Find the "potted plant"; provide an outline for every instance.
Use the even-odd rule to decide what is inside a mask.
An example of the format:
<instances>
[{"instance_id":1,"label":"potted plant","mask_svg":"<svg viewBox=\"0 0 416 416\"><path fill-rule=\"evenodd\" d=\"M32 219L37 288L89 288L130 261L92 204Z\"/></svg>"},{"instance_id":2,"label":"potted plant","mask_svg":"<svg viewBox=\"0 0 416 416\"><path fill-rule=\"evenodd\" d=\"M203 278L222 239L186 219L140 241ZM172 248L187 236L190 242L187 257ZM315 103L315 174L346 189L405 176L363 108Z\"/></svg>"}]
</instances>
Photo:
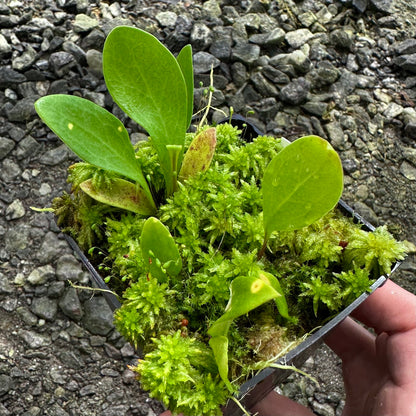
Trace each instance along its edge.
<instances>
[{"instance_id":1,"label":"potted plant","mask_svg":"<svg viewBox=\"0 0 416 416\"><path fill-rule=\"evenodd\" d=\"M227 123L213 127L200 124L194 133L187 133L193 113L193 76L191 47L186 45L176 58L153 36L137 28L117 27L108 36L103 49L103 71L108 91L121 109L149 133L149 140L132 145L126 128L115 116L92 102L76 96L56 95L42 97L34 104L39 116L82 160L69 168L70 192L53 201L53 209L62 228L74 237L77 243L105 276L105 280L122 304L114 311L117 329L143 354L135 368L142 387L177 414L219 415L231 397L237 407L228 406L225 412L230 415L240 411L237 392L244 394L255 385L261 389L250 397L255 400L268 392L278 380L270 370L258 371L282 366L275 361L297 345L296 356L288 361L299 363L322 336L322 329L301 345L304 336L335 316L333 326L372 290L383 282L397 260L402 260L411 243L395 241L385 227L365 229L340 201L343 184L341 160L328 142L318 136L307 136L291 142L261 135L248 144L241 139L239 128Z\"/></svg>"}]
</instances>

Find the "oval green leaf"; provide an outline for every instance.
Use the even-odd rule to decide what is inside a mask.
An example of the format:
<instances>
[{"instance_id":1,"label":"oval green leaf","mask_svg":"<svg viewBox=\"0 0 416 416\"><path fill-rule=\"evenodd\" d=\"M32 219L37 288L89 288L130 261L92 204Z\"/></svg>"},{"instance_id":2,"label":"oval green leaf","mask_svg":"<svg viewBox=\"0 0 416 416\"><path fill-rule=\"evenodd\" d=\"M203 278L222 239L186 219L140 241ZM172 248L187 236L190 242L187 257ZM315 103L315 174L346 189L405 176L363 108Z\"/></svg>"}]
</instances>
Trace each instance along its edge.
<instances>
[{"instance_id":1,"label":"oval green leaf","mask_svg":"<svg viewBox=\"0 0 416 416\"><path fill-rule=\"evenodd\" d=\"M300 229L313 223L335 207L341 196L343 188L343 173L342 166L339 156L327 141L317 136L305 136L293 142L278 153L270 163L265 172L262 185L263 197L264 222L266 237L270 236L271 232L278 231Z\"/></svg>"},{"instance_id":2,"label":"oval green leaf","mask_svg":"<svg viewBox=\"0 0 416 416\"><path fill-rule=\"evenodd\" d=\"M158 282L164 282L168 279L166 275L173 276L177 276L180 272L182 268L182 262L178 248L168 229L156 217L149 217L146 221L143 227L141 237L141 247L143 258L149 265L150 273L160 281Z\"/></svg>"},{"instance_id":3,"label":"oval green leaf","mask_svg":"<svg viewBox=\"0 0 416 416\"><path fill-rule=\"evenodd\" d=\"M189 128L192 119L193 111L193 105L194 83L193 68L192 53L192 49L191 45L185 45L180 52L177 57L178 63L182 71L186 85L187 91L187 128Z\"/></svg>"},{"instance_id":4,"label":"oval green leaf","mask_svg":"<svg viewBox=\"0 0 416 416\"><path fill-rule=\"evenodd\" d=\"M195 176L201 172L205 172L209 167L215 152L216 144L216 128L210 128L203 131L194 138L184 156L179 176L180 180L185 180Z\"/></svg>"},{"instance_id":5,"label":"oval green leaf","mask_svg":"<svg viewBox=\"0 0 416 416\"><path fill-rule=\"evenodd\" d=\"M106 39L103 51L103 69L105 81L108 89L114 100L126 114L147 130L158 153L161 165L164 172L168 193L172 190L172 170L166 145L179 145L183 146L188 122L188 103L186 83L180 66L171 52L152 35L136 28L124 26L114 28Z\"/></svg>"},{"instance_id":6,"label":"oval green leaf","mask_svg":"<svg viewBox=\"0 0 416 416\"><path fill-rule=\"evenodd\" d=\"M57 94L43 97L36 101L35 108L40 117L57 136L76 154L83 160L91 164L107 170L113 171L129 178L140 184L151 201L153 201L146 181L137 162L134 151L130 141L128 133L120 120L103 108L88 100L75 96Z\"/></svg>"},{"instance_id":7,"label":"oval green leaf","mask_svg":"<svg viewBox=\"0 0 416 416\"><path fill-rule=\"evenodd\" d=\"M80 188L87 194L94 199L102 203L143 215L147 216L155 213L155 208L149 200L142 189L136 185L123 179L116 178L112 180L112 185L99 188L95 188L91 179L85 181L80 184Z\"/></svg>"}]
</instances>

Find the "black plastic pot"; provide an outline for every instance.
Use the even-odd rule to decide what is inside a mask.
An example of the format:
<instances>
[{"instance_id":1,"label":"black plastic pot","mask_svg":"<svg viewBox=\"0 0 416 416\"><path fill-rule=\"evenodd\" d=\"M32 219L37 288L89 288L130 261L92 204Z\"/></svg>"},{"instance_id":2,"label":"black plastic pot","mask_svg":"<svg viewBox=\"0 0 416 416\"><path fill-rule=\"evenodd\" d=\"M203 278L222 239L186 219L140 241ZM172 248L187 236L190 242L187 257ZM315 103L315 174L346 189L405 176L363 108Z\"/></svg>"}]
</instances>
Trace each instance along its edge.
<instances>
[{"instance_id":1,"label":"black plastic pot","mask_svg":"<svg viewBox=\"0 0 416 416\"><path fill-rule=\"evenodd\" d=\"M347 317L377 289L387 281L388 277L381 275L371 287L371 292L361 294L358 298L331 320L276 362L278 364L291 365L298 367L304 363L322 343L325 336ZM282 382L291 374L292 370L273 368L272 367L263 370L242 385L238 394L237 398L244 407L248 409L257 403ZM118 299L110 290L94 267L72 238L64 233L66 239L90 273L92 282L99 288L104 290L103 295L113 311L121 306ZM242 137L247 141L251 141L257 136L262 134L259 129L240 115L233 115L233 117L224 119L220 123L230 122L242 130ZM361 223L364 230L372 231L376 228L364 219L341 199L337 207L348 216L353 217L356 222ZM242 411L234 401L229 400L223 411L224 416L239 416L243 415ZM392 269L392 273L399 267L400 262L396 262Z\"/></svg>"}]
</instances>

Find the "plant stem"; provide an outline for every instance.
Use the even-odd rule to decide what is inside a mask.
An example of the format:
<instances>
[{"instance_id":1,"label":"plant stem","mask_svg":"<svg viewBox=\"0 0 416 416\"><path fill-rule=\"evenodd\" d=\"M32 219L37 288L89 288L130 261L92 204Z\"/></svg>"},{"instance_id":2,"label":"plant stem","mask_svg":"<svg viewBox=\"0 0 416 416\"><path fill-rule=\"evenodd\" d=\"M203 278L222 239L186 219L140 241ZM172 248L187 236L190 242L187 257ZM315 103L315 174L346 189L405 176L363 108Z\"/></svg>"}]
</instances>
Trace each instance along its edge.
<instances>
[{"instance_id":1,"label":"plant stem","mask_svg":"<svg viewBox=\"0 0 416 416\"><path fill-rule=\"evenodd\" d=\"M166 145L167 149L169 153L171 163L172 185L172 193L176 192L178 189L178 166L179 156L182 150L182 146L180 145Z\"/></svg>"},{"instance_id":2,"label":"plant stem","mask_svg":"<svg viewBox=\"0 0 416 416\"><path fill-rule=\"evenodd\" d=\"M214 89L213 84L213 65L211 65L210 78L210 82L208 98L208 102L206 108L206 110L198 126L198 130L200 130L207 118L209 111L211 107L212 98Z\"/></svg>"},{"instance_id":3,"label":"plant stem","mask_svg":"<svg viewBox=\"0 0 416 416\"><path fill-rule=\"evenodd\" d=\"M259 252L258 251L257 260L258 261L264 256L267 246L269 236L265 233L265 235L264 239L263 244Z\"/></svg>"}]
</instances>

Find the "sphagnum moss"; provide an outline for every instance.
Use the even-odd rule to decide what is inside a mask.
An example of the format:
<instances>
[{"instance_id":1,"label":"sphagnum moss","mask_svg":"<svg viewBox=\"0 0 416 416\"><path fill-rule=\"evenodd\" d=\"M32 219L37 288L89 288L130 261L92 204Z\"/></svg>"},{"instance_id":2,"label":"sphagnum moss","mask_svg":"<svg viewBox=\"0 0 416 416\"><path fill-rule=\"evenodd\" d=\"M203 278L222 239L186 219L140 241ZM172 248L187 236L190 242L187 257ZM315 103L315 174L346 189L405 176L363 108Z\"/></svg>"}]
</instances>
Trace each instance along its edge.
<instances>
[{"instance_id":1,"label":"sphagnum moss","mask_svg":"<svg viewBox=\"0 0 416 416\"><path fill-rule=\"evenodd\" d=\"M230 394L220 377L210 348L207 331L222 314L230 296L229 287L232 281L242 274L254 276L262 270L279 277L289 308L290 320L284 319L278 312L274 303L270 302L237 319L230 327L228 353L230 378L237 381L232 384L233 391L251 374L256 362L269 360L329 316L337 312L372 284L371 275L380 271L388 272L393 261L403 258L407 244L396 242L383 226L370 234L335 210L313 224L300 230L275 232L271 236L265 258L255 259L263 241L261 184L259 180L268 163L283 148L279 140L269 137L261 137L250 143L242 142L237 129L228 125L217 126L218 147L209 170L185 181L176 192L159 207L157 215L168 228L178 247L184 264L181 273L163 284L149 274L149 268L142 256L140 238L145 220L139 215L111 211L101 222L105 228L105 235L96 235L96 242L108 253L105 263L114 265L114 275L121 274L125 289L123 306L116 312L115 321L120 332L136 346L141 346L146 354L136 368L143 386L174 411L206 415L217 415ZM142 171L161 177L160 167L150 144L146 142L137 147L137 156L147 155ZM89 215L77 223L77 235L83 220L87 228L91 221ZM76 171L72 169L70 180L76 184ZM67 213L61 217L67 221Z\"/></svg>"}]
</instances>

